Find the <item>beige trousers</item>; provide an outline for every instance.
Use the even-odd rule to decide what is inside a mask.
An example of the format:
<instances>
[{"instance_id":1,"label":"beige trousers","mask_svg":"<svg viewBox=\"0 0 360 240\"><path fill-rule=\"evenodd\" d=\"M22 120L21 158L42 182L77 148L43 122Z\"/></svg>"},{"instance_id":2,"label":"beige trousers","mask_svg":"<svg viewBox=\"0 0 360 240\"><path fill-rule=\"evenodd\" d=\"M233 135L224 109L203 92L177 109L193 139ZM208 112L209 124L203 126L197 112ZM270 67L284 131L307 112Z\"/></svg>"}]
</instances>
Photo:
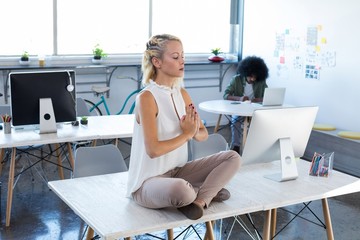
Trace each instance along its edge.
<instances>
[{"instance_id":1,"label":"beige trousers","mask_svg":"<svg viewBox=\"0 0 360 240\"><path fill-rule=\"evenodd\" d=\"M199 199L205 201L207 207L220 190L228 183L238 170L240 167L240 155L234 151L230 150L221 152L186 163L184 166L169 171L164 174L147 179L137 191L132 194L134 200L140 205L144 207L156 209L168 207L174 207L178 208L192 203L195 199Z\"/></svg>"}]
</instances>

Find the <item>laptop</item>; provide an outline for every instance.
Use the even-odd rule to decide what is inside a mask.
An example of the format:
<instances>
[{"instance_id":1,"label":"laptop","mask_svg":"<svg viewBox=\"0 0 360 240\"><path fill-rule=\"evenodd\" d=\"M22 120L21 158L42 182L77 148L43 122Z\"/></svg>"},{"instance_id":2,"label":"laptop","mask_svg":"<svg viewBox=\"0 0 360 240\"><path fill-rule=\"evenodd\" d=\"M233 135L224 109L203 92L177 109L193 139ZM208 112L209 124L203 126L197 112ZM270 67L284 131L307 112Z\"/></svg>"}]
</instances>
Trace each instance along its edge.
<instances>
[{"instance_id":1,"label":"laptop","mask_svg":"<svg viewBox=\"0 0 360 240\"><path fill-rule=\"evenodd\" d=\"M286 88L265 88L265 90L262 105L265 106L279 106L283 105L285 94Z\"/></svg>"}]
</instances>

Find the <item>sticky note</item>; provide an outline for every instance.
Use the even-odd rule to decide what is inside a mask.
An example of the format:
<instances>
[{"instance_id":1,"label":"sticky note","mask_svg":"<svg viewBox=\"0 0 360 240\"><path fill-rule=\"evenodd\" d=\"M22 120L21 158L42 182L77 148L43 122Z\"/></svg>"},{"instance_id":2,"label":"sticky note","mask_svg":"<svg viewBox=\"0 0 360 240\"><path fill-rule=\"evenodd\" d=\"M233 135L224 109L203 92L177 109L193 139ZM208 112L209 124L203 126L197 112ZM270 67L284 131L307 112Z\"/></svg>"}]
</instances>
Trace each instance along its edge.
<instances>
[{"instance_id":1,"label":"sticky note","mask_svg":"<svg viewBox=\"0 0 360 240\"><path fill-rule=\"evenodd\" d=\"M280 58L280 63L283 64L285 63L285 57L283 56L281 57Z\"/></svg>"},{"instance_id":2,"label":"sticky note","mask_svg":"<svg viewBox=\"0 0 360 240\"><path fill-rule=\"evenodd\" d=\"M279 57L279 51L275 50L274 53L274 57Z\"/></svg>"}]
</instances>

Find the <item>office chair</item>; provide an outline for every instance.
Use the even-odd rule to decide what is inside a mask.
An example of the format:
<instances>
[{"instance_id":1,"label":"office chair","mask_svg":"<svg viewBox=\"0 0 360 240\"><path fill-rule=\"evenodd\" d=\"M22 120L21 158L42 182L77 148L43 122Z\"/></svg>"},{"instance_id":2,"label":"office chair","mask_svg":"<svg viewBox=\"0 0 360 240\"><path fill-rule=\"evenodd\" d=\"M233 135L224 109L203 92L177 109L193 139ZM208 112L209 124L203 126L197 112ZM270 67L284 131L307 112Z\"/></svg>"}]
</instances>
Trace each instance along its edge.
<instances>
[{"instance_id":1,"label":"office chair","mask_svg":"<svg viewBox=\"0 0 360 240\"><path fill-rule=\"evenodd\" d=\"M92 116L97 114L94 112L91 113L89 110L85 101L83 98L77 97L76 100L76 105L77 115L78 117L85 116Z\"/></svg>"},{"instance_id":2,"label":"office chair","mask_svg":"<svg viewBox=\"0 0 360 240\"><path fill-rule=\"evenodd\" d=\"M212 133L214 134L209 134L207 141L199 142L193 139L189 141L189 161L190 161L203 157L222 151L228 150L228 144L225 138L221 135L217 133Z\"/></svg>"},{"instance_id":3,"label":"office chair","mask_svg":"<svg viewBox=\"0 0 360 240\"><path fill-rule=\"evenodd\" d=\"M84 99L79 97L77 98L76 99L76 113L77 117L88 116L92 116L97 114L95 112L91 113L88 108L86 103ZM80 147L81 146L86 146L95 145L96 143L95 141L91 140L88 140L84 141L76 141L71 143L72 145L73 152L75 152L76 148Z\"/></svg>"},{"instance_id":4,"label":"office chair","mask_svg":"<svg viewBox=\"0 0 360 240\"><path fill-rule=\"evenodd\" d=\"M38 169L35 166L40 160L39 160L34 163L30 160L30 156L32 156L39 157L37 155L30 153L33 150L40 150L40 159L43 159L43 148L42 150L43 145L30 145L32 146L17 147L18 152L17 157L18 161L23 154L28 157L27 158L29 167L22 166L21 172L16 175L17 180L15 182L14 186L15 186L19 178L23 172L27 170L32 168L34 166L37 173L38 173L41 178L47 183L47 179L45 174L42 168ZM3 166L10 156L11 149L1 149L0 152L0 174L1 176ZM4 115L6 114L11 115L11 109L10 105L1 105L0 108L0 115ZM34 181L34 176L31 170L32 177Z\"/></svg>"},{"instance_id":5,"label":"office chair","mask_svg":"<svg viewBox=\"0 0 360 240\"><path fill-rule=\"evenodd\" d=\"M75 163L73 171L73 178L92 176L97 175L114 173L127 171L128 170L123 157L119 149L115 145L111 144L106 145L86 147L80 147L76 149L75 154ZM94 234L94 230L89 227L87 235L87 239L92 239Z\"/></svg>"}]
</instances>

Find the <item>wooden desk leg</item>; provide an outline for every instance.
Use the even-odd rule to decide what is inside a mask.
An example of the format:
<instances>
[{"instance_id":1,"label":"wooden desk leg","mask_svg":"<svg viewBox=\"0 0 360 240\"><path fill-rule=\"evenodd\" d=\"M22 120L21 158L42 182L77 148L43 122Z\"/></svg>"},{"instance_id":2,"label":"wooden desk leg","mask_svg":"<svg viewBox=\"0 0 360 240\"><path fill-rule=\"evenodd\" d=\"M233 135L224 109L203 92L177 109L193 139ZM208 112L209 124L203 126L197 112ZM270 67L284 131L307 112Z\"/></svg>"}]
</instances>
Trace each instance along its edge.
<instances>
[{"instance_id":1,"label":"wooden desk leg","mask_svg":"<svg viewBox=\"0 0 360 240\"><path fill-rule=\"evenodd\" d=\"M213 226L211 221L207 221L209 222L206 222L206 239L209 240L215 240L213 229Z\"/></svg>"},{"instance_id":2,"label":"wooden desk leg","mask_svg":"<svg viewBox=\"0 0 360 240\"><path fill-rule=\"evenodd\" d=\"M86 235L86 240L91 240L94 236L94 230L89 226L88 225L87 237Z\"/></svg>"},{"instance_id":3,"label":"wooden desk leg","mask_svg":"<svg viewBox=\"0 0 360 240\"><path fill-rule=\"evenodd\" d=\"M0 177L2 173L3 162L2 164L2 161L5 153L5 149L3 148L1 149L0 150Z\"/></svg>"},{"instance_id":4,"label":"wooden desk leg","mask_svg":"<svg viewBox=\"0 0 360 240\"><path fill-rule=\"evenodd\" d=\"M271 216L272 210L267 210L265 213L264 225L263 230L263 240L268 240L272 239L270 237L271 219Z\"/></svg>"},{"instance_id":5,"label":"wooden desk leg","mask_svg":"<svg viewBox=\"0 0 360 240\"><path fill-rule=\"evenodd\" d=\"M211 230L206 229L206 230L203 240L209 240L210 239L209 234L210 234L209 231ZM215 224L215 220L213 220L212 222L211 220L212 230L214 228Z\"/></svg>"},{"instance_id":6,"label":"wooden desk leg","mask_svg":"<svg viewBox=\"0 0 360 240\"><path fill-rule=\"evenodd\" d=\"M167 239L169 240L173 240L174 238L174 236L173 229L167 229Z\"/></svg>"},{"instance_id":7,"label":"wooden desk leg","mask_svg":"<svg viewBox=\"0 0 360 240\"><path fill-rule=\"evenodd\" d=\"M67 145L69 157L70 164L72 169L74 169L74 159L73 150L70 143L67 143Z\"/></svg>"},{"instance_id":8,"label":"wooden desk leg","mask_svg":"<svg viewBox=\"0 0 360 240\"><path fill-rule=\"evenodd\" d=\"M277 215L277 209L272 209L271 212L271 224L270 235L271 239L275 236L276 232Z\"/></svg>"},{"instance_id":9,"label":"wooden desk leg","mask_svg":"<svg viewBox=\"0 0 360 240\"><path fill-rule=\"evenodd\" d=\"M322 199L322 206L323 212L326 228L326 229L328 240L333 240L334 238L332 225L331 220L329 208L327 198L323 198L325 199Z\"/></svg>"},{"instance_id":10,"label":"wooden desk leg","mask_svg":"<svg viewBox=\"0 0 360 240\"><path fill-rule=\"evenodd\" d=\"M60 151L60 144L58 143L55 144L57 158L58 164L59 177L63 180L64 178L64 174L62 164L62 157Z\"/></svg>"},{"instance_id":11,"label":"wooden desk leg","mask_svg":"<svg viewBox=\"0 0 360 240\"><path fill-rule=\"evenodd\" d=\"M13 188L14 181L15 163L16 153L16 149L15 146L12 150L10 162L9 176L8 183L7 201L6 218L6 227L9 227L10 225L11 210L12 206Z\"/></svg>"},{"instance_id":12,"label":"wooden desk leg","mask_svg":"<svg viewBox=\"0 0 360 240\"><path fill-rule=\"evenodd\" d=\"M220 126L220 122L221 120L222 114L219 114L219 115L216 125L214 129L214 133L216 133L218 130Z\"/></svg>"}]
</instances>

